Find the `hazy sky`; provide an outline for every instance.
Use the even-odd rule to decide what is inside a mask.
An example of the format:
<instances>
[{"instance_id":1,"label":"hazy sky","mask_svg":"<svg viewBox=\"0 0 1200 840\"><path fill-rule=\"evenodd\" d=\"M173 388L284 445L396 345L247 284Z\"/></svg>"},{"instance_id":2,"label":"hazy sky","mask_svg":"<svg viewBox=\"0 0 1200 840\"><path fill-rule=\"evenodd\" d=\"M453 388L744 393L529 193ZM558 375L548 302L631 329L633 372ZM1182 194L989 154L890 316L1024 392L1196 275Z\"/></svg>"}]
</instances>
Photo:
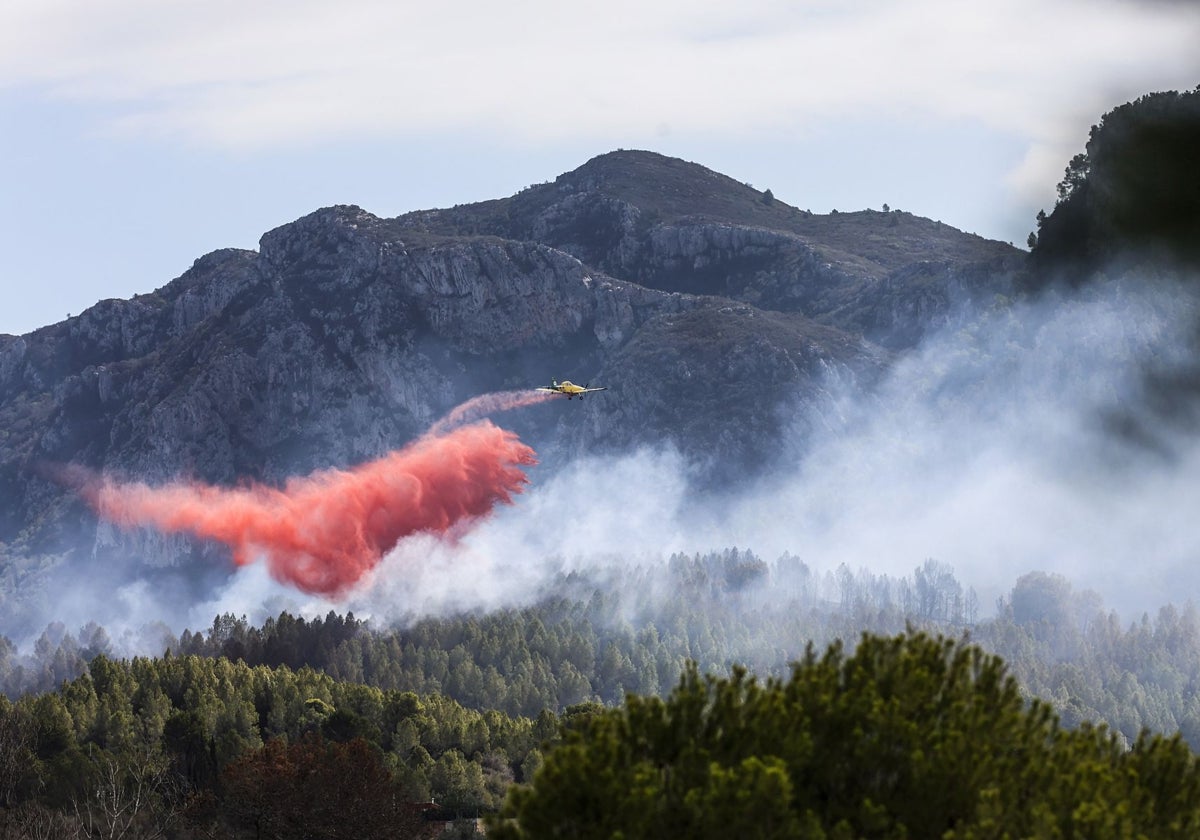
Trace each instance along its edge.
<instances>
[{"instance_id":1,"label":"hazy sky","mask_svg":"<svg viewBox=\"0 0 1200 840\"><path fill-rule=\"evenodd\" d=\"M986 5L947 0L742 0L612 0L602 4L533 1L414 4L380 0L173 0L4 0L0 7L0 243L4 258L0 331L20 334L79 312L100 299L152 291L182 273L196 257L220 247L255 248L260 234L325 205L350 202L382 216L506 196L617 148L643 148L695 161L817 213L889 205L1022 246L1039 207L1049 209L1064 166L1104 111L1152 90L1192 90L1200 81L1200 10L1195 3L1143 0L996 0Z\"/></svg>"}]
</instances>

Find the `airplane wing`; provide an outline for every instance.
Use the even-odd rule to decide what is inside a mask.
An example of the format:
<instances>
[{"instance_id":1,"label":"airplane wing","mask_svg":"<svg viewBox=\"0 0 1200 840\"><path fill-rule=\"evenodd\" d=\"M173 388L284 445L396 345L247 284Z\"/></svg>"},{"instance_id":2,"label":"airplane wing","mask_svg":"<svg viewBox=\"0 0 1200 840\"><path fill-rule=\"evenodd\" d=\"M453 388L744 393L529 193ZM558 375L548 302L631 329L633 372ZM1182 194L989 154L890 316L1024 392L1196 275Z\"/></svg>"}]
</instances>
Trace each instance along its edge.
<instances>
[{"instance_id":1,"label":"airplane wing","mask_svg":"<svg viewBox=\"0 0 1200 840\"><path fill-rule=\"evenodd\" d=\"M580 393L586 393L602 391L608 389L605 387L599 387L595 388L587 388L583 389Z\"/></svg>"}]
</instances>

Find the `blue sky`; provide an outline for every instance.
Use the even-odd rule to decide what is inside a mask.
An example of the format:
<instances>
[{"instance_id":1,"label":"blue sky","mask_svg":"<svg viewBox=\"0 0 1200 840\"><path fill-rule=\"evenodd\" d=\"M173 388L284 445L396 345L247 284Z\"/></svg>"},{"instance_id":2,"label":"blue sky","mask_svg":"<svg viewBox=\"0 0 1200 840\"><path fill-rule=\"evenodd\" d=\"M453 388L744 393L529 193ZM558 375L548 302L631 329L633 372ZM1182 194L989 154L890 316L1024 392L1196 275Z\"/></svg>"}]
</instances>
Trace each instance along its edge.
<instances>
[{"instance_id":1,"label":"blue sky","mask_svg":"<svg viewBox=\"0 0 1200 840\"><path fill-rule=\"evenodd\" d=\"M221 247L255 248L260 234L325 205L350 202L382 216L509 195L617 148L645 148L695 161L815 212L890 205L1021 246L1039 208L1049 209L1064 166L1103 112L1148 91L1194 88L1200 81L1200 9L1193 3L1145 0L1004 0L985 5L948 0L748 0L738 3L612 0L602 5L523 0L502 4L463 0L417 6L380 0L240 0L5 0L0 10L0 244L4 257L0 332L20 334L79 312L99 300L152 291L184 272L198 256Z\"/></svg>"}]
</instances>

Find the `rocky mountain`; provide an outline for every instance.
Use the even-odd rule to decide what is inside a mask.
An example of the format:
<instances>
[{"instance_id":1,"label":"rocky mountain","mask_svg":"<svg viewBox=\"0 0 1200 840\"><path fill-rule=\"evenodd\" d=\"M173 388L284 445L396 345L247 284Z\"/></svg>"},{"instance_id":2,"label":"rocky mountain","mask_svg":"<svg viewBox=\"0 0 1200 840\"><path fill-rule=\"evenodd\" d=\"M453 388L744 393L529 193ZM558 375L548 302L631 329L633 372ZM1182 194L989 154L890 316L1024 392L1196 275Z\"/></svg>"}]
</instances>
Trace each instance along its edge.
<instances>
[{"instance_id":1,"label":"rocky mountain","mask_svg":"<svg viewBox=\"0 0 1200 840\"><path fill-rule=\"evenodd\" d=\"M916 339L912 329L930 325L946 314L950 299L979 291L999 275L1008 276L1021 265L1020 253L1010 246L959 231L943 224L899 211L814 214L782 203L768 191L760 191L693 163L638 151L619 151L598 157L549 184L536 185L510 198L446 210L415 213L398 220L407 229L447 235L487 235L551 245L612 276L662 291L721 296L768 310L799 314L891 347L907 347Z\"/></svg>"},{"instance_id":2,"label":"rocky mountain","mask_svg":"<svg viewBox=\"0 0 1200 840\"><path fill-rule=\"evenodd\" d=\"M258 251L222 250L201 257L185 274L150 294L99 303L78 316L20 337L0 335L0 593L13 592L77 562L127 563L170 569L184 553L206 550L183 539L124 533L99 524L74 496L44 477L40 464L69 462L153 481L184 474L225 485L249 478L273 482L316 468L351 464L403 445L458 402L484 392L532 387L556 378L607 385L609 392L581 403L526 409L503 417L552 469L583 451L610 451L641 443L672 444L710 475L741 475L764 468L780 431L835 378L867 384L927 329L954 317L958 304L1006 291L1024 267L1024 253L900 211L812 214L701 166L648 152L617 151L508 198L383 220L353 205L326 208L264 234Z\"/></svg>"}]
</instances>

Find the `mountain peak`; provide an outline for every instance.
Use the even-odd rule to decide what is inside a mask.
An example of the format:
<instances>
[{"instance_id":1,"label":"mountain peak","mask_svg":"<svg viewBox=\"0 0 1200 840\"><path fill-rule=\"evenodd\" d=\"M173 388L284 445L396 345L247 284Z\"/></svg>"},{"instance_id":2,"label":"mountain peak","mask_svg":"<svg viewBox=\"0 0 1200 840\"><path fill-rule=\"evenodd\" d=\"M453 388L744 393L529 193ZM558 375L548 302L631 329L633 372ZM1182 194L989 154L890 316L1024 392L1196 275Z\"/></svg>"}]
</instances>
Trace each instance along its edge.
<instances>
[{"instance_id":1,"label":"mountain peak","mask_svg":"<svg viewBox=\"0 0 1200 840\"><path fill-rule=\"evenodd\" d=\"M605 383L612 399L505 418L551 469L577 454L664 443L715 477L767 470L794 408L819 397L822 377L831 371L846 381L871 382L887 362L889 349L911 347L927 326L946 322L952 300L1007 282L1001 269L976 270L978 259L1017 251L908 214L868 212L815 216L695 163L644 150L618 150L591 159L573 171L507 198L383 219L352 205L325 207L263 234L257 251L226 249L203 256L183 275L149 296L101 303L76 318L22 338L0 341L0 566L18 556L55 573L41 578L47 604L78 567L127 561L169 570L199 549L166 537L120 532L96 521L66 489L49 486L27 465L38 462L75 463L156 481L182 472L222 486L244 479L282 483L288 476L361 462L411 441L462 400L490 391L525 389L552 376ZM192 566L184 563L179 574L185 586Z\"/></svg>"},{"instance_id":2,"label":"mountain peak","mask_svg":"<svg viewBox=\"0 0 1200 840\"><path fill-rule=\"evenodd\" d=\"M699 164L652 151L618 149L592 158L576 169L558 177L555 183L571 183L592 179L610 186L633 187L644 185L653 185L662 187L685 186L691 190L698 183L707 183L711 186L749 190L754 189Z\"/></svg>"},{"instance_id":3,"label":"mountain peak","mask_svg":"<svg viewBox=\"0 0 1200 840\"><path fill-rule=\"evenodd\" d=\"M786 216L797 211L749 185L695 163L651 151L619 149L593 158L574 170L559 176L552 186L557 191L596 192L658 214L665 219L696 216L742 223L749 222L774 227L784 224Z\"/></svg>"}]
</instances>

